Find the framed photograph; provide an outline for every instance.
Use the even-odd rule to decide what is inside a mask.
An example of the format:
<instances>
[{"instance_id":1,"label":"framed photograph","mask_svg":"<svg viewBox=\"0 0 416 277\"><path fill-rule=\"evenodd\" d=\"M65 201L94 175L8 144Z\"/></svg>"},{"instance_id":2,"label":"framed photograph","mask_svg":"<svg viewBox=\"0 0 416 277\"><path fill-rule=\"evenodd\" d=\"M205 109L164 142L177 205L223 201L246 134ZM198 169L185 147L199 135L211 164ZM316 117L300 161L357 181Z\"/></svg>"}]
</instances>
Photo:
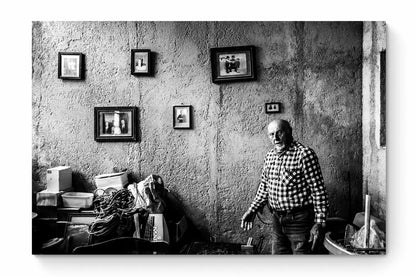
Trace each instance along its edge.
<instances>
[{"instance_id":1,"label":"framed photograph","mask_svg":"<svg viewBox=\"0 0 416 277\"><path fill-rule=\"evenodd\" d=\"M236 81L251 81L256 80L255 51L255 46L241 46L239 47L235 47L213 48L210 49L211 58L212 78L213 83L229 82Z\"/></svg>"},{"instance_id":2,"label":"framed photograph","mask_svg":"<svg viewBox=\"0 0 416 277\"><path fill-rule=\"evenodd\" d=\"M71 52L73 53L62 52L58 52L58 78L62 79L73 80L82 80L84 77L84 54L80 53Z\"/></svg>"},{"instance_id":3,"label":"framed photograph","mask_svg":"<svg viewBox=\"0 0 416 277\"><path fill-rule=\"evenodd\" d=\"M174 106L173 109L173 128L178 129L191 129L192 127L192 106L188 105L182 105L180 106Z\"/></svg>"},{"instance_id":4,"label":"framed photograph","mask_svg":"<svg viewBox=\"0 0 416 277\"><path fill-rule=\"evenodd\" d=\"M265 106L265 112L269 114L270 113L280 113L281 111L281 103L279 102L273 102L269 103L266 103Z\"/></svg>"},{"instance_id":5,"label":"framed photograph","mask_svg":"<svg viewBox=\"0 0 416 277\"><path fill-rule=\"evenodd\" d=\"M95 141L102 142L132 141L137 141L137 107L94 107L94 137Z\"/></svg>"},{"instance_id":6,"label":"framed photograph","mask_svg":"<svg viewBox=\"0 0 416 277\"><path fill-rule=\"evenodd\" d=\"M142 75L147 76L151 75L151 51L148 49L132 49L131 52L131 74L134 75Z\"/></svg>"}]
</instances>

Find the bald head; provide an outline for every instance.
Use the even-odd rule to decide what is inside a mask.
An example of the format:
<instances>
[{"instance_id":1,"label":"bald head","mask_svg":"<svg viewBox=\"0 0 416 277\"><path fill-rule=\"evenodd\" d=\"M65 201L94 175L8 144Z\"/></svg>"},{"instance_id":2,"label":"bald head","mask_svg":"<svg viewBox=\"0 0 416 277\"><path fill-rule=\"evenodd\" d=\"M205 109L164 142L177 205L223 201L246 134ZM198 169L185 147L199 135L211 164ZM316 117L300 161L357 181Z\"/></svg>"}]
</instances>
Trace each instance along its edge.
<instances>
[{"instance_id":1,"label":"bald head","mask_svg":"<svg viewBox=\"0 0 416 277\"><path fill-rule=\"evenodd\" d=\"M279 120L275 120L271 121L268 125L268 132L272 127L273 129L276 128L281 129L290 130L292 129L289 122L285 120L281 119Z\"/></svg>"},{"instance_id":2,"label":"bald head","mask_svg":"<svg viewBox=\"0 0 416 277\"><path fill-rule=\"evenodd\" d=\"M289 122L285 120L274 120L270 122L268 126L267 131L269 138L274 146L280 151L287 148L293 140L292 133L292 129Z\"/></svg>"}]
</instances>

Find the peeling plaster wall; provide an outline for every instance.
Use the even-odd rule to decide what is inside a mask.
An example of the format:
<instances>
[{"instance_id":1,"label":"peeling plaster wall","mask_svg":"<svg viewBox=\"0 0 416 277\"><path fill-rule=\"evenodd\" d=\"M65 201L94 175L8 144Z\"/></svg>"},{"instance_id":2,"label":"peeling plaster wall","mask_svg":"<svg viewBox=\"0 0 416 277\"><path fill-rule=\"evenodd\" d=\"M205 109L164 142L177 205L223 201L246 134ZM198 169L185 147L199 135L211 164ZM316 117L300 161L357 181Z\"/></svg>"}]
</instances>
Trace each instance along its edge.
<instances>
[{"instance_id":1,"label":"peeling plaster wall","mask_svg":"<svg viewBox=\"0 0 416 277\"><path fill-rule=\"evenodd\" d=\"M183 204L189 217L206 235L215 236L218 240L242 242L250 235L256 239L270 228L258 222L251 233L240 232L240 218L253 198L259 181L264 156L271 146L265 134L265 128L272 119L279 118L289 119L294 128L294 137L315 150L320 160L325 181L330 195L330 215L350 218L361 208L362 190L362 126L361 122L362 80L362 23L358 22L164 22L33 22L33 191L42 188L46 168L59 165L70 165L74 172L74 189L90 191L94 189L93 179L95 175L112 172L113 167L127 168L138 181L150 174L162 175L167 187L177 195ZM253 82L230 83L218 85L211 82L209 48L240 45L256 45L258 80ZM140 137L139 143L98 143L94 141L93 108L97 106L130 106L138 106ZM57 78L57 58L60 51L83 52L86 58L86 76L84 81L64 81ZM138 77L130 75L130 48L150 48L156 56L154 77ZM194 130L176 130L172 128L172 106L184 103L194 107ZM271 101L283 102L283 113L275 115L264 114L264 104Z\"/></svg>"},{"instance_id":2,"label":"peeling plaster wall","mask_svg":"<svg viewBox=\"0 0 416 277\"><path fill-rule=\"evenodd\" d=\"M380 51L386 50L386 36L387 28L385 22L364 22L363 33L363 151L363 196L367 193L371 196L371 213L376 216L382 219L386 220L386 147L380 146L380 99Z\"/></svg>"}]
</instances>

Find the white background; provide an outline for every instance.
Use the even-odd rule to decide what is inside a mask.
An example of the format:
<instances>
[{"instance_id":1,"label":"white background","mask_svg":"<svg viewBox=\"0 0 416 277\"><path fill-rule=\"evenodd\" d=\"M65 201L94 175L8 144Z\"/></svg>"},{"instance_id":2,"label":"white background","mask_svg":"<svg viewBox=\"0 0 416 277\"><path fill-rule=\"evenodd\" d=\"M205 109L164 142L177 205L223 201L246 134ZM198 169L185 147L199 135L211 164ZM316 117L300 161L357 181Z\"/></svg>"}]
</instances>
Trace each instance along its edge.
<instances>
[{"instance_id":1,"label":"white background","mask_svg":"<svg viewBox=\"0 0 416 277\"><path fill-rule=\"evenodd\" d=\"M2 1L0 10L1 46L0 72L1 110L1 211L1 228L0 240L2 276L143 276L148 274L176 276L302 276L410 276L415 270L415 207L416 199L414 175L416 171L414 159L415 155L415 92L415 31L414 10L409 1L368 1L360 0L338 1L265 1L261 0L249 1L185 1L179 0L125 1L121 0L105 1L72 0L66 1L47 0L24 1ZM209 256L184 257L180 256L93 256L59 256L31 256L31 136L31 22L49 20L109 20L113 21L124 20L209 20L280 21L291 20L328 21L343 20L370 21L386 20L388 25L387 65L388 201L388 255L384 257L365 257L351 258L330 256L320 257L281 257L261 256L257 257ZM242 215L236 213L236 221Z\"/></svg>"}]
</instances>

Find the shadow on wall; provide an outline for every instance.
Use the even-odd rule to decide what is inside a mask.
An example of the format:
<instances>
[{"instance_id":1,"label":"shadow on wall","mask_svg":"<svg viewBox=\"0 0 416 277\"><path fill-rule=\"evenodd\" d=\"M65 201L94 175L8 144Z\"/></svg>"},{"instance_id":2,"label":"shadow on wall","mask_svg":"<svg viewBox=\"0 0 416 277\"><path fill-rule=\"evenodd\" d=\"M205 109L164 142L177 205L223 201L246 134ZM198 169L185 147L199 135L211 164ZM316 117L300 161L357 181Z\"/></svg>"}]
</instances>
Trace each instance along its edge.
<instances>
[{"instance_id":1,"label":"shadow on wall","mask_svg":"<svg viewBox=\"0 0 416 277\"><path fill-rule=\"evenodd\" d=\"M193 210L185 209L185 214L189 217L187 218L192 218L193 228L194 226L194 232L196 229L200 239L200 240L205 241L209 241L211 238L211 233L216 233L209 230L210 223L206 217L206 211L198 208L194 208ZM217 227L213 226L211 227L215 228Z\"/></svg>"},{"instance_id":2,"label":"shadow on wall","mask_svg":"<svg viewBox=\"0 0 416 277\"><path fill-rule=\"evenodd\" d=\"M88 181L88 179L85 174L82 173L78 171L73 171L72 174L72 186L74 191L81 192L94 192L97 188L94 181L92 183ZM128 177L129 183L135 182L140 179L140 176L136 175L132 173L128 173ZM116 167L113 168L113 173L115 173L125 171L125 169L120 169L120 170Z\"/></svg>"},{"instance_id":3,"label":"shadow on wall","mask_svg":"<svg viewBox=\"0 0 416 277\"><path fill-rule=\"evenodd\" d=\"M46 166L40 166L38 162L37 158L32 158L32 192L35 193L42 190L46 189L46 184L41 182L42 178L44 179L45 177L46 172L47 168Z\"/></svg>"},{"instance_id":4,"label":"shadow on wall","mask_svg":"<svg viewBox=\"0 0 416 277\"><path fill-rule=\"evenodd\" d=\"M33 157L35 158L32 158L32 210L36 210L36 193L38 192L46 189L46 182L42 182L42 179L45 180L46 170L47 172L48 167L44 166L40 166L38 162L37 157Z\"/></svg>"},{"instance_id":5,"label":"shadow on wall","mask_svg":"<svg viewBox=\"0 0 416 277\"><path fill-rule=\"evenodd\" d=\"M89 183L85 175L80 172L76 171L73 171L72 174L72 186L74 191L81 192L94 192L96 188L94 184Z\"/></svg>"},{"instance_id":6,"label":"shadow on wall","mask_svg":"<svg viewBox=\"0 0 416 277\"><path fill-rule=\"evenodd\" d=\"M150 60L152 63L150 67L150 75L153 76L158 72L157 63L158 59L158 55L159 56L157 52L155 52L151 51L150 54Z\"/></svg>"}]
</instances>

